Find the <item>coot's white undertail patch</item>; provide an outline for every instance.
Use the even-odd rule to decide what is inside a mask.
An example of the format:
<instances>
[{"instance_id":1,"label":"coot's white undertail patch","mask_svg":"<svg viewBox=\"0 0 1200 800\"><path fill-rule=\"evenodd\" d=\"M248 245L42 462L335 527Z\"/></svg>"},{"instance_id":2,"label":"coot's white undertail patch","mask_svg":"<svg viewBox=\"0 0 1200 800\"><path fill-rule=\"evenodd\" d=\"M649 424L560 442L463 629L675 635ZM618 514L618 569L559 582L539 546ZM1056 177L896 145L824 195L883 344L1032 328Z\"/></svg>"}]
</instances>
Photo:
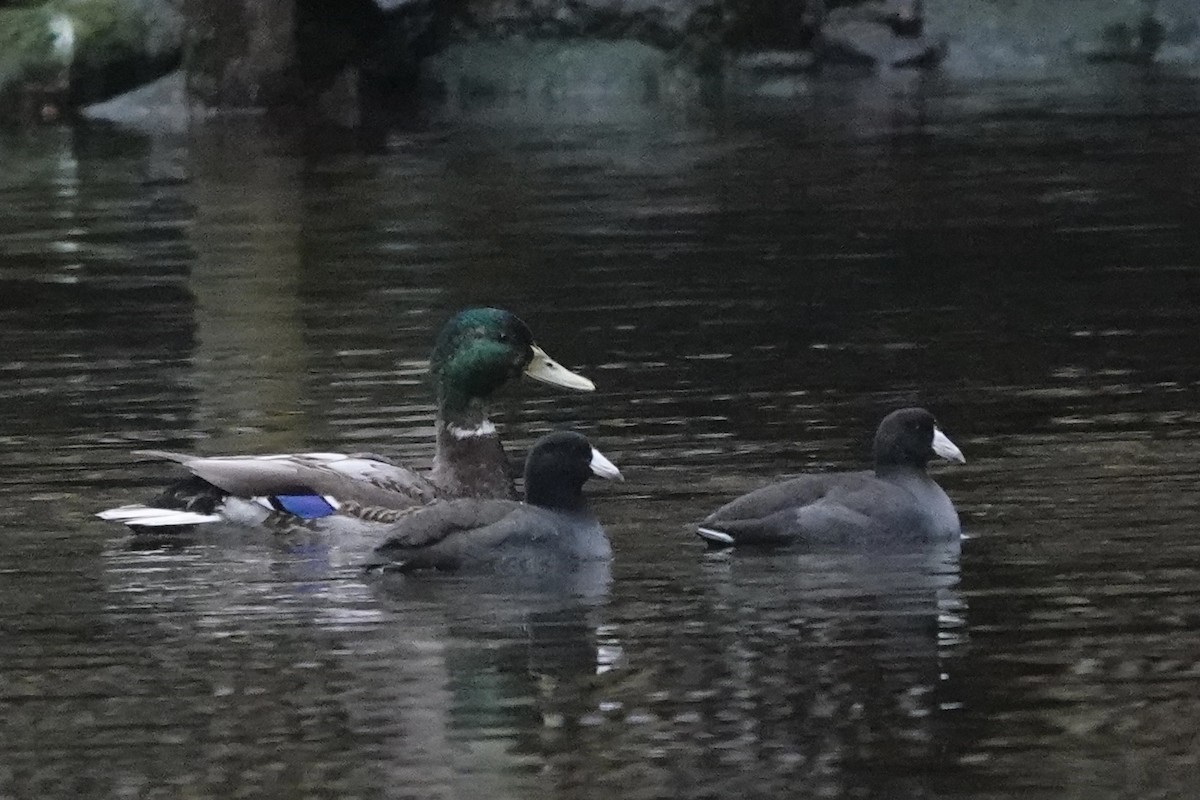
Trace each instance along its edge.
<instances>
[{"instance_id":1,"label":"coot's white undertail patch","mask_svg":"<svg viewBox=\"0 0 1200 800\"><path fill-rule=\"evenodd\" d=\"M707 540L718 543L728 545L732 545L735 541L733 537L725 533L718 530L701 527L697 527L697 534Z\"/></svg>"}]
</instances>

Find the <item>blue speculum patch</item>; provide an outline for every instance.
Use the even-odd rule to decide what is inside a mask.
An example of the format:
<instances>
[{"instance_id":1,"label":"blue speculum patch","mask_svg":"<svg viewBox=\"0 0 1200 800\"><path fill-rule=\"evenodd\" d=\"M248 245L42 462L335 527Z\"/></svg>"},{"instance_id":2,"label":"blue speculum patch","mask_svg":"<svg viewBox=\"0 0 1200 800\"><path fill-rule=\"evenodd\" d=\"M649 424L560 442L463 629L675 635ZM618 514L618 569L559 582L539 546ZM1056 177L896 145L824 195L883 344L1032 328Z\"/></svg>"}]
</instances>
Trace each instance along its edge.
<instances>
[{"instance_id":1,"label":"blue speculum patch","mask_svg":"<svg viewBox=\"0 0 1200 800\"><path fill-rule=\"evenodd\" d=\"M269 498L272 506L278 510L292 514L303 519L314 519L332 515L336 513L336 509L322 496L313 494L300 494L298 495L276 495Z\"/></svg>"}]
</instances>

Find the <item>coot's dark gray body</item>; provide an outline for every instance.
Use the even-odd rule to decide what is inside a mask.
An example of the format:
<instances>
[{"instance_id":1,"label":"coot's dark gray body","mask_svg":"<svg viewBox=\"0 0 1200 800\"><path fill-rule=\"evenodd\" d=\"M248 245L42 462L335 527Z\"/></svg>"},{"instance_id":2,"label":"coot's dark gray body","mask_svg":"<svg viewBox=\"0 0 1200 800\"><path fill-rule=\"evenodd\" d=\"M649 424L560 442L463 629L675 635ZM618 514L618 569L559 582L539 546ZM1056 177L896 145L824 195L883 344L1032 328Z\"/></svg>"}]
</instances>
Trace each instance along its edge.
<instances>
[{"instance_id":1,"label":"coot's dark gray body","mask_svg":"<svg viewBox=\"0 0 1200 800\"><path fill-rule=\"evenodd\" d=\"M530 451L525 468L526 501L462 499L443 502L414 511L389 528L389 538L377 548L371 565L403 570L427 569L529 573L567 572L584 562L611 559L611 546L602 527L588 511L581 487L590 475L620 479L619 471L579 433L555 432L539 439Z\"/></svg>"},{"instance_id":2,"label":"coot's dark gray body","mask_svg":"<svg viewBox=\"0 0 1200 800\"><path fill-rule=\"evenodd\" d=\"M916 408L899 410L888 415L878 427L874 448L876 465L874 471L842 472L806 475L753 491L719 508L700 523L697 533L715 546L808 544L832 546L875 547L949 541L961 536L958 514L948 496L926 472L926 464L933 455L963 463L962 453L938 428L930 412Z\"/></svg>"}]
</instances>

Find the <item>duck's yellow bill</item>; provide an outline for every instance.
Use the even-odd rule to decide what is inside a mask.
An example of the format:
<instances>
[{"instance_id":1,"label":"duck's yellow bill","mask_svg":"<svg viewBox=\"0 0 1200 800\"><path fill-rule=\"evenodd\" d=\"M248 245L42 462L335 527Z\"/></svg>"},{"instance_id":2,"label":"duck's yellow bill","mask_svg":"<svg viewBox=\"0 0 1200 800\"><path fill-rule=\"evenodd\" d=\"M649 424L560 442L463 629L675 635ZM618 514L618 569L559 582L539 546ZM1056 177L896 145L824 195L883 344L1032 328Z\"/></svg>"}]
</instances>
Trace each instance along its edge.
<instances>
[{"instance_id":1,"label":"duck's yellow bill","mask_svg":"<svg viewBox=\"0 0 1200 800\"><path fill-rule=\"evenodd\" d=\"M569 370L559 364L551 358L540 347L533 345L533 358L524 371L525 375L538 381L558 387L580 391L595 391L595 385L592 381L585 377Z\"/></svg>"}]
</instances>

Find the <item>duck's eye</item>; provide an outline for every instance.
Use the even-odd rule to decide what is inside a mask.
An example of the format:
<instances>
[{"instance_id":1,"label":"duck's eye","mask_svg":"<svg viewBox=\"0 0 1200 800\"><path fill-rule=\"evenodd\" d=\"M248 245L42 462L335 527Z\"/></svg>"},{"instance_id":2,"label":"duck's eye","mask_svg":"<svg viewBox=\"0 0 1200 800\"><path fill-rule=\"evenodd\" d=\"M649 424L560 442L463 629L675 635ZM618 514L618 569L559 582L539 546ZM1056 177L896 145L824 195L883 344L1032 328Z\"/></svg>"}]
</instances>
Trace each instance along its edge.
<instances>
[{"instance_id":1,"label":"duck's eye","mask_svg":"<svg viewBox=\"0 0 1200 800\"><path fill-rule=\"evenodd\" d=\"M497 334L496 340L502 343L507 343L509 340L509 336L506 332L501 332Z\"/></svg>"}]
</instances>

